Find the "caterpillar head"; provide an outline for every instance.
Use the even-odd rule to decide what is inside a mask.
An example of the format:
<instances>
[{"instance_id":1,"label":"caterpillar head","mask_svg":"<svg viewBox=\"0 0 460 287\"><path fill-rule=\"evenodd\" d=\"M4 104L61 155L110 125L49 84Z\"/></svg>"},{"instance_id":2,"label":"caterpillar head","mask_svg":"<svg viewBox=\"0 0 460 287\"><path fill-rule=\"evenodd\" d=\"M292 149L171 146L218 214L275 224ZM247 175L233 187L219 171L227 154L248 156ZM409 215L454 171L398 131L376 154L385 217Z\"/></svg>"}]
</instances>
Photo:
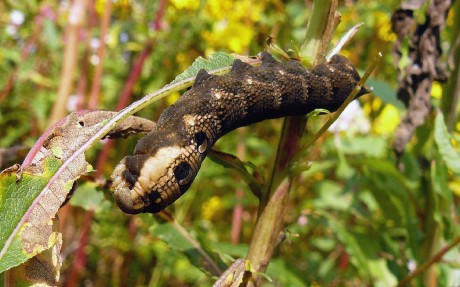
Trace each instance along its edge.
<instances>
[{"instance_id":1,"label":"caterpillar head","mask_svg":"<svg viewBox=\"0 0 460 287\"><path fill-rule=\"evenodd\" d=\"M145 212L156 213L162 210L179 198L191 185L198 171L207 150L206 146L207 142L201 139L202 134L197 135L195 140L188 141L188 144L179 144L182 142L175 138L177 133L171 133L165 134L161 132L156 132L153 139L147 136L141 140L136 148L135 155L125 157L117 166L112 175L115 201L122 211L126 213L133 214L141 213ZM156 147L144 154L143 145L148 142L148 147Z\"/></svg>"}]
</instances>

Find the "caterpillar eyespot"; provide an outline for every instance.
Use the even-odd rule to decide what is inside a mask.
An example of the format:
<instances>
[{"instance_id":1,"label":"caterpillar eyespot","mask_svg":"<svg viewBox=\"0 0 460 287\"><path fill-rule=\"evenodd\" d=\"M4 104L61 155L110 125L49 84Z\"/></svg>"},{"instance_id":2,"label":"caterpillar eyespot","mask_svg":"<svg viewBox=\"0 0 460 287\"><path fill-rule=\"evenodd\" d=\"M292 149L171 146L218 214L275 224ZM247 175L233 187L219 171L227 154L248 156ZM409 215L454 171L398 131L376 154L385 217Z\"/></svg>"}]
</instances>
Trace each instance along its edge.
<instances>
[{"instance_id":1,"label":"caterpillar eyespot","mask_svg":"<svg viewBox=\"0 0 460 287\"><path fill-rule=\"evenodd\" d=\"M222 76L213 76L202 70L198 73L195 83L191 89L182 95L178 101L163 112L153 130L139 141L132 156L125 157L115 169L112 176L115 201L124 212L132 214L147 212L155 213L161 211L181 196L190 186L194 180L206 155L218 139L234 129L264 120L289 116L304 115L318 108L334 111L339 107L355 87L361 78L348 59L342 56L336 55L327 63L316 66L311 70L305 69L296 59L283 63L278 62L266 51L261 54L262 64L257 68L239 60L235 60L229 73ZM367 94L367 90L363 88L358 95Z\"/></svg>"},{"instance_id":2,"label":"caterpillar eyespot","mask_svg":"<svg viewBox=\"0 0 460 287\"><path fill-rule=\"evenodd\" d=\"M182 186L187 185L190 181L192 177L192 171L190 165L186 162L181 162L174 170L174 174L177 180L179 185Z\"/></svg>"}]
</instances>

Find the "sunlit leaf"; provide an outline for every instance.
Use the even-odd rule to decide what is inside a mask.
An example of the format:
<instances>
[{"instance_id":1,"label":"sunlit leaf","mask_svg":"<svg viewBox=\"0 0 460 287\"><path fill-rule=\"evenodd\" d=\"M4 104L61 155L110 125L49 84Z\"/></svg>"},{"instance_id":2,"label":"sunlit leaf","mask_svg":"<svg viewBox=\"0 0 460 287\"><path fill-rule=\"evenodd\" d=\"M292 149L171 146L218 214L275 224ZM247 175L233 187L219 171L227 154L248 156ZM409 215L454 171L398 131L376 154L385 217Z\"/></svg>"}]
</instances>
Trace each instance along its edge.
<instances>
[{"instance_id":1,"label":"sunlit leaf","mask_svg":"<svg viewBox=\"0 0 460 287\"><path fill-rule=\"evenodd\" d=\"M222 52L218 52L214 54L208 59L205 59L201 57L198 57L189 68L184 71L183 73L179 74L171 84L181 81L187 78L196 76L201 69L204 69L208 71L214 70L230 66L235 58L228 54Z\"/></svg>"}]
</instances>

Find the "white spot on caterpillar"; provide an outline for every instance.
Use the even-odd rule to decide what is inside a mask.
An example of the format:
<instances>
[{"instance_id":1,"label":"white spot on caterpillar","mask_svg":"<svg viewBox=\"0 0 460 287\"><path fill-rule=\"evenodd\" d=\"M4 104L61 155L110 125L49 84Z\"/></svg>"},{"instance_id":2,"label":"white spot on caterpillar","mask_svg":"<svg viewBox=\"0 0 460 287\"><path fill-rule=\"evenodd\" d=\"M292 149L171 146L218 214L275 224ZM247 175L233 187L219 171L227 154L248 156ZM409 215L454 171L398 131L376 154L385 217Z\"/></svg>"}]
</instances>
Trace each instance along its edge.
<instances>
[{"instance_id":1,"label":"white spot on caterpillar","mask_svg":"<svg viewBox=\"0 0 460 287\"><path fill-rule=\"evenodd\" d=\"M186 125L194 126L195 124L196 117L195 115L191 115L187 114L183 116L183 120Z\"/></svg>"},{"instance_id":2,"label":"white spot on caterpillar","mask_svg":"<svg viewBox=\"0 0 460 287\"><path fill-rule=\"evenodd\" d=\"M222 94L219 92L214 92L213 95L215 98L219 100L220 98L221 100Z\"/></svg>"},{"instance_id":3,"label":"white spot on caterpillar","mask_svg":"<svg viewBox=\"0 0 460 287\"><path fill-rule=\"evenodd\" d=\"M253 82L252 78L248 78L247 80L246 78L246 82L251 85Z\"/></svg>"},{"instance_id":4,"label":"white spot on caterpillar","mask_svg":"<svg viewBox=\"0 0 460 287\"><path fill-rule=\"evenodd\" d=\"M282 70L278 70L279 74L284 75L285 75L285 72Z\"/></svg>"}]
</instances>

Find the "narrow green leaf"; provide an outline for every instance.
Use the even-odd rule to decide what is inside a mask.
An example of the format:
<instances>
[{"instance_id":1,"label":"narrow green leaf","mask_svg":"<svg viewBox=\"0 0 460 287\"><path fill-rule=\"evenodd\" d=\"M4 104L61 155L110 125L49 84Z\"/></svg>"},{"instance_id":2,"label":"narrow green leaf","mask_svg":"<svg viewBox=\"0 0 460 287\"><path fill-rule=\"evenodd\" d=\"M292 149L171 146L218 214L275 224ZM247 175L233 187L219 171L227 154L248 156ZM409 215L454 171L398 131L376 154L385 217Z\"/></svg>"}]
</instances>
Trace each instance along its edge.
<instances>
[{"instance_id":1,"label":"narrow green leaf","mask_svg":"<svg viewBox=\"0 0 460 287\"><path fill-rule=\"evenodd\" d=\"M248 163L243 163L240 159L233 155L215 150L212 150L208 155L210 159L219 164L227 168L231 168L233 170L237 171L238 175L247 183L251 190L256 196L260 196L261 189L264 183L263 179L260 173L259 174L255 168L254 174L249 173L247 169Z\"/></svg>"},{"instance_id":2,"label":"narrow green leaf","mask_svg":"<svg viewBox=\"0 0 460 287\"><path fill-rule=\"evenodd\" d=\"M172 84L183 80L187 78L196 76L201 69L205 69L205 70L209 71L231 66L234 59L234 57L228 54L222 52L218 52L214 54L208 59L206 59L199 57L194 61L190 67L186 69L183 73L179 74L171 83Z\"/></svg>"},{"instance_id":3,"label":"narrow green leaf","mask_svg":"<svg viewBox=\"0 0 460 287\"><path fill-rule=\"evenodd\" d=\"M434 135L435 141L438 147L439 152L449 169L458 175L460 175L460 156L453 146L450 140L452 136L448 132L444 121L444 117L442 113L438 112L435 119L435 128Z\"/></svg>"},{"instance_id":4,"label":"narrow green leaf","mask_svg":"<svg viewBox=\"0 0 460 287\"><path fill-rule=\"evenodd\" d=\"M394 286L397 282L396 278L389 269L384 259L379 256L378 252L381 248L378 237L370 238L368 233L355 231L340 225L331 220L332 225L338 236L343 243L347 251L355 259L351 261L365 278L367 277L376 286Z\"/></svg>"},{"instance_id":5,"label":"narrow green leaf","mask_svg":"<svg viewBox=\"0 0 460 287\"><path fill-rule=\"evenodd\" d=\"M188 233L183 227L173 220L173 221L162 222L152 228L152 234L159 238L169 245L173 249L183 252L193 265L210 273L216 276L220 275L226 267L218 254L213 252L204 246L202 242L199 242Z\"/></svg>"},{"instance_id":6,"label":"narrow green leaf","mask_svg":"<svg viewBox=\"0 0 460 287\"><path fill-rule=\"evenodd\" d=\"M307 115L308 118L318 116L318 115L331 114L329 113L331 112L326 109L319 108L317 109L316 109L309 113Z\"/></svg>"}]
</instances>

